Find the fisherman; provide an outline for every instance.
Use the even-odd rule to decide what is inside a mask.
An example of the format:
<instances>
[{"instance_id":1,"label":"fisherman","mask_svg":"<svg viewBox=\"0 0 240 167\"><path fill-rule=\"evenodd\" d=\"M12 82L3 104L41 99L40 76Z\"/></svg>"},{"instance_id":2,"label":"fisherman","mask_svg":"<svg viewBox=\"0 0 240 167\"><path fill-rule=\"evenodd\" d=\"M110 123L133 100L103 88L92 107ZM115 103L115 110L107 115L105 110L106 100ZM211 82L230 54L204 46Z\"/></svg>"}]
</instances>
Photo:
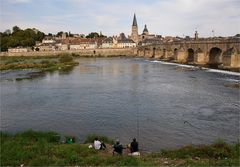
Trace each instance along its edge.
<instances>
[{"instance_id":1,"label":"fisherman","mask_svg":"<svg viewBox=\"0 0 240 167\"><path fill-rule=\"evenodd\" d=\"M98 141L100 140L96 137L93 144L94 148L94 149L99 150L101 149L102 150L106 149L106 144L105 146L104 142Z\"/></svg>"},{"instance_id":2,"label":"fisherman","mask_svg":"<svg viewBox=\"0 0 240 167\"><path fill-rule=\"evenodd\" d=\"M130 152L132 153L140 151L139 150L138 145L138 141L137 143L136 138L133 138L133 140L130 145Z\"/></svg>"},{"instance_id":3,"label":"fisherman","mask_svg":"<svg viewBox=\"0 0 240 167\"><path fill-rule=\"evenodd\" d=\"M115 155L115 153L116 153L120 155L122 155L124 147L123 148L122 143L121 145L118 139L114 145L113 146L114 151L113 149L113 155Z\"/></svg>"}]
</instances>

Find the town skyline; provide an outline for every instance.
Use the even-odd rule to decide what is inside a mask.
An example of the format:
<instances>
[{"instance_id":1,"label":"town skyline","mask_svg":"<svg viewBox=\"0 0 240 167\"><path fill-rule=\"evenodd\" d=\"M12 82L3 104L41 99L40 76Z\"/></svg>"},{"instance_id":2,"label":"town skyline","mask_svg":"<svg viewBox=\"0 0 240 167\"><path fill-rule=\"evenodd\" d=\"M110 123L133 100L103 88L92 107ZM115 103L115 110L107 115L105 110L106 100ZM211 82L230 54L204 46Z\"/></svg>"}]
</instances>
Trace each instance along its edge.
<instances>
[{"instance_id":1,"label":"town skyline","mask_svg":"<svg viewBox=\"0 0 240 167\"><path fill-rule=\"evenodd\" d=\"M131 26L134 12L137 15L139 33L143 33L142 32L146 23L150 33L166 36L193 36L195 30L197 30L202 37L220 36L232 36L239 33L240 25L239 21L240 17L240 13L238 9L240 5L240 1L234 0L203 0L199 1L185 0L171 0L167 1L163 0L158 1L156 0L146 1L142 0L138 1L135 0L129 1L124 0L120 2L116 1L102 0L104 1L94 0L89 1L85 0L66 0L56 3L56 0L50 1L43 0L39 3L34 3L37 1L29 0L2 0L1 3L2 8L1 17L1 30L2 32L16 25L22 28L36 28L45 33L56 33L60 31L82 34L88 34L91 32L101 32L105 35L109 36L116 35L122 32L127 35L131 35Z\"/></svg>"}]
</instances>

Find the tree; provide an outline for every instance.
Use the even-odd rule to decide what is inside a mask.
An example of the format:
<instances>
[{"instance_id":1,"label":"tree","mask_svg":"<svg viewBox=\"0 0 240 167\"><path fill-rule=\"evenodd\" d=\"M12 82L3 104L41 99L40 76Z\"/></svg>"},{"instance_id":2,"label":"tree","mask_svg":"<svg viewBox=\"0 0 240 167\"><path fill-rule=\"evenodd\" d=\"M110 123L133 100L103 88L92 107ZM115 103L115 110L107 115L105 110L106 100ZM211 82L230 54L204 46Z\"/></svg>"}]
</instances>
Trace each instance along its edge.
<instances>
[{"instance_id":1,"label":"tree","mask_svg":"<svg viewBox=\"0 0 240 167\"><path fill-rule=\"evenodd\" d=\"M108 37L102 34L101 33L99 37L103 38L104 37Z\"/></svg>"},{"instance_id":2,"label":"tree","mask_svg":"<svg viewBox=\"0 0 240 167\"><path fill-rule=\"evenodd\" d=\"M72 32L69 32L68 37L74 37L73 33L72 35L71 33Z\"/></svg>"},{"instance_id":3,"label":"tree","mask_svg":"<svg viewBox=\"0 0 240 167\"><path fill-rule=\"evenodd\" d=\"M56 34L57 37L61 37L63 33L63 31L61 31Z\"/></svg>"},{"instance_id":4,"label":"tree","mask_svg":"<svg viewBox=\"0 0 240 167\"><path fill-rule=\"evenodd\" d=\"M5 36L6 35L10 35L11 34L11 30L9 29L8 29L4 31Z\"/></svg>"},{"instance_id":5,"label":"tree","mask_svg":"<svg viewBox=\"0 0 240 167\"><path fill-rule=\"evenodd\" d=\"M18 26L14 26L13 29L12 27L13 33L15 33L21 30Z\"/></svg>"},{"instance_id":6,"label":"tree","mask_svg":"<svg viewBox=\"0 0 240 167\"><path fill-rule=\"evenodd\" d=\"M85 37L87 38L95 38L99 37L99 34L96 32L92 32Z\"/></svg>"}]
</instances>

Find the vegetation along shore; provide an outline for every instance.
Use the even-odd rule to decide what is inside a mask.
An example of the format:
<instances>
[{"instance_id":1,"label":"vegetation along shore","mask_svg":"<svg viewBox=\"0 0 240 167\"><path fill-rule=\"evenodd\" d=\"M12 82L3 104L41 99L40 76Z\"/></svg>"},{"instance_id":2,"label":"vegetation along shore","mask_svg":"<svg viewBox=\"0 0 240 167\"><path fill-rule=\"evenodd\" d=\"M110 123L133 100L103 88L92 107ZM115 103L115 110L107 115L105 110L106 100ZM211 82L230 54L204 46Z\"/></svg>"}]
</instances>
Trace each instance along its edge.
<instances>
[{"instance_id":1,"label":"vegetation along shore","mask_svg":"<svg viewBox=\"0 0 240 167\"><path fill-rule=\"evenodd\" d=\"M39 132L30 130L13 135L7 133L1 132L1 166L52 166L56 165L61 166L135 166L239 166L239 151L240 145L239 143L233 144L228 144L222 141L218 141L210 145L193 146L191 145L173 150L164 150L154 153L142 153L140 157L135 157L127 155L117 156L112 156L111 147L114 141L103 136L99 136L100 140L104 141L107 145L107 150L96 150L88 147L90 143L92 143L96 135L91 135L87 137L84 143L79 143L67 144L60 141L60 135L54 132Z\"/></svg>"},{"instance_id":2,"label":"vegetation along shore","mask_svg":"<svg viewBox=\"0 0 240 167\"><path fill-rule=\"evenodd\" d=\"M77 61L74 61L74 56L77 56L73 54L64 53L66 54L61 54L54 56L27 56L29 57L21 56L15 56L7 57L9 56L0 57L0 71L6 70L25 69L37 69L41 71L41 72L48 71L63 70L67 70L79 64Z\"/></svg>"}]
</instances>

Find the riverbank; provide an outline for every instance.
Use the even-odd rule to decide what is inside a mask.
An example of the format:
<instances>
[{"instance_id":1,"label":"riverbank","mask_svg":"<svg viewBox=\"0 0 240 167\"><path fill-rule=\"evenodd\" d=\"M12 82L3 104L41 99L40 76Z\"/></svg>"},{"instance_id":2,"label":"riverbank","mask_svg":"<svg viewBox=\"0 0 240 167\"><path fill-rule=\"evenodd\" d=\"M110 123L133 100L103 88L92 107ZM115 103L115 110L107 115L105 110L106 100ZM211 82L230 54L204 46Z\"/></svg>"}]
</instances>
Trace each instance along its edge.
<instances>
[{"instance_id":1,"label":"riverbank","mask_svg":"<svg viewBox=\"0 0 240 167\"><path fill-rule=\"evenodd\" d=\"M68 50L62 51L58 50L54 51L39 51L21 52L13 52L15 53L7 52L0 52L0 57L5 56L23 56L27 57L32 56L41 56L39 57L45 56L49 56L63 54L75 54L80 56L81 57L109 57L122 55L125 56L131 56L136 55L136 49L134 48L105 48L107 49L100 48L97 49L90 49L72 50Z\"/></svg>"},{"instance_id":2,"label":"riverbank","mask_svg":"<svg viewBox=\"0 0 240 167\"><path fill-rule=\"evenodd\" d=\"M77 166L75 165L82 166L239 166L239 152L240 144L229 144L219 141L211 145L197 146L192 146L192 145L173 150L163 150L156 153L147 153L143 154L139 157L134 157L126 155L120 156L112 156L112 152L111 145L114 141L102 136L99 138L108 144L107 150L96 150L88 148L89 145L94 138L94 135L87 137L84 143L65 144L60 141L60 135L54 132L37 132L32 130L12 135L5 133L1 133L1 166L18 166L22 165L27 166Z\"/></svg>"}]
</instances>

